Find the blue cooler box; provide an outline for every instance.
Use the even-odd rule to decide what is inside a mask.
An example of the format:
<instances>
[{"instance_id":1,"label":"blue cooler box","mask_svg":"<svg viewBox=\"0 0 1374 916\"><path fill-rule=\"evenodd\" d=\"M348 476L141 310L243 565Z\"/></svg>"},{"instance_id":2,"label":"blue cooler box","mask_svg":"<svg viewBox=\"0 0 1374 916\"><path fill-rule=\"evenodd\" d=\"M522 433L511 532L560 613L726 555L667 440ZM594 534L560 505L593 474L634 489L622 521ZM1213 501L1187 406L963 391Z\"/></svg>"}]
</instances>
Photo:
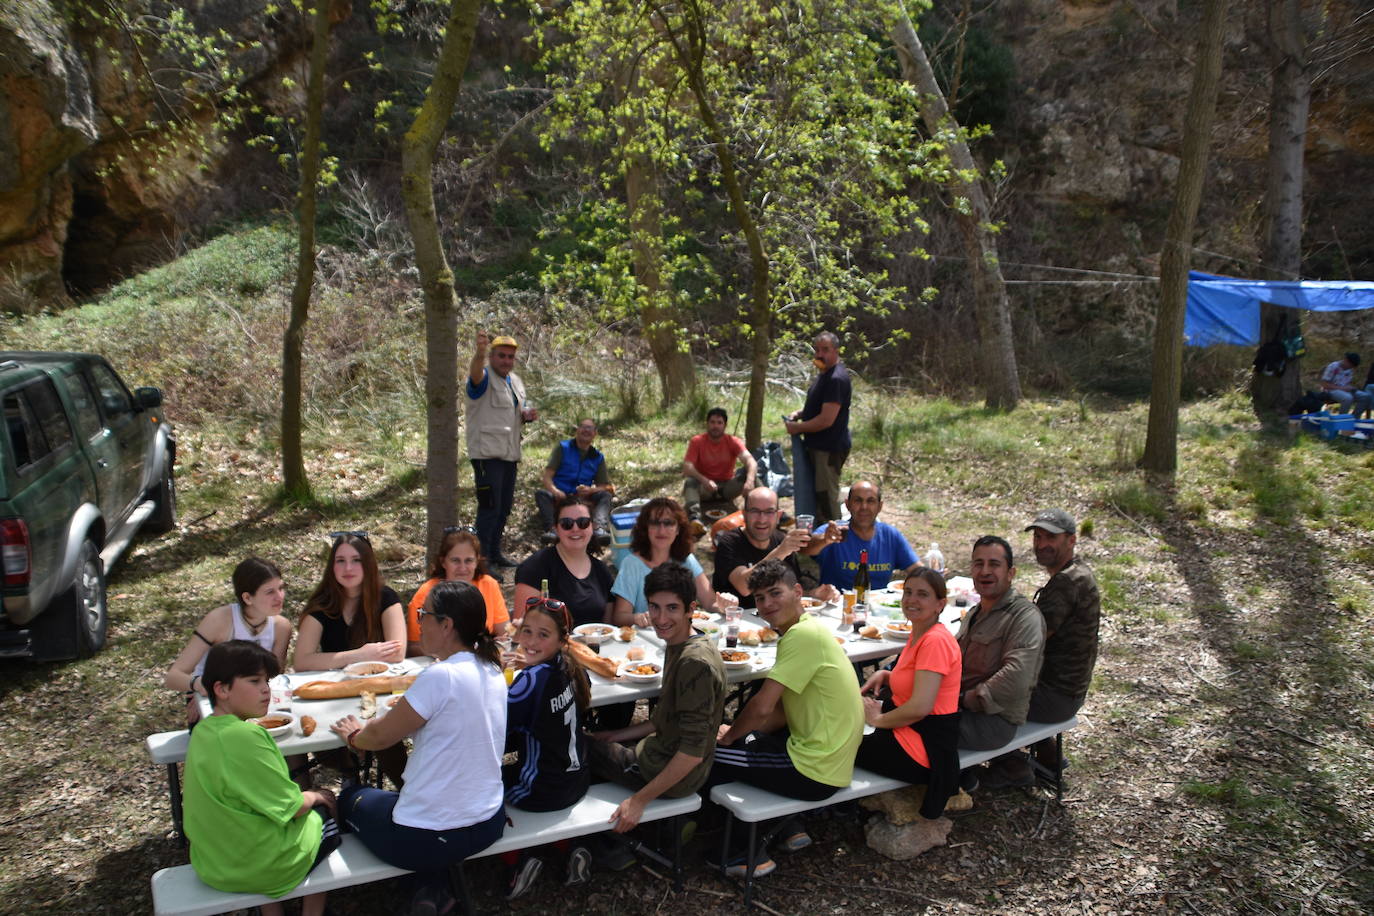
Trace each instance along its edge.
<instances>
[{"instance_id":1,"label":"blue cooler box","mask_svg":"<svg viewBox=\"0 0 1374 916\"><path fill-rule=\"evenodd\" d=\"M611 534L612 562L618 569L626 557L629 556L632 531L639 515L639 505L627 505L612 513L611 518ZM639 501L641 505L646 501Z\"/></svg>"}]
</instances>

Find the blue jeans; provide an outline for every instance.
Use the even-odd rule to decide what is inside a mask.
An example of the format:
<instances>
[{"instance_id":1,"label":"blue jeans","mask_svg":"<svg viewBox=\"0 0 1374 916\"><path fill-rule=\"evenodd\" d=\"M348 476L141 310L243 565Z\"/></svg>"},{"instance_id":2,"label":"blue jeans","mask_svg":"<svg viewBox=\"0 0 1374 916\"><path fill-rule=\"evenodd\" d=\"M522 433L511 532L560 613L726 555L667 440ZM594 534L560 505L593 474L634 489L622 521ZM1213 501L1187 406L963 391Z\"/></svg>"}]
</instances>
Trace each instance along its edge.
<instances>
[{"instance_id":1,"label":"blue jeans","mask_svg":"<svg viewBox=\"0 0 1374 916\"><path fill-rule=\"evenodd\" d=\"M499 459L470 459L473 467L477 510L475 525L484 555L489 559L493 560L502 556L501 543L505 526L513 504L518 463Z\"/></svg>"},{"instance_id":2,"label":"blue jeans","mask_svg":"<svg viewBox=\"0 0 1374 916\"><path fill-rule=\"evenodd\" d=\"M340 817L369 849L382 861L395 866L414 870L420 883L441 886L445 883L445 870L489 846L502 836L506 819L503 805L487 820L472 825L441 831L398 825L391 818L400 793L360 785L350 785L339 795L338 808Z\"/></svg>"}]
</instances>

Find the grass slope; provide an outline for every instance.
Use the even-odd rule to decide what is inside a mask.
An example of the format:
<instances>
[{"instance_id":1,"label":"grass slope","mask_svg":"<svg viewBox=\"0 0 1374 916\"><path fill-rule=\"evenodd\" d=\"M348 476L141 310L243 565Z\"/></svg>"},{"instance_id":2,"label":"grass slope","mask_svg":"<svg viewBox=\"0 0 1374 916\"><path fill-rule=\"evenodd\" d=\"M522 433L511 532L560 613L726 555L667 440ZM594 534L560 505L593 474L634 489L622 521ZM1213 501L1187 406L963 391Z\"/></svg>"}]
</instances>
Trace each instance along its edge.
<instances>
[{"instance_id":1,"label":"grass slope","mask_svg":"<svg viewBox=\"0 0 1374 916\"><path fill-rule=\"evenodd\" d=\"M943 846L910 863L885 862L865 846L859 817L813 817L815 847L787 858L763 886L763 900L779 912L1357 913L1373 909L1374 611L1374 454L1310 440L1260 437L1239 393L1191 404L1182 412L1180 475L1170 488L1151 487L1134 469L1147 409L1140 403L1038 400L1007 416L964 403L860 385L849 475L882 482L888 518L921 549L937 540L956 570L977 534L1004 533L1027 563L1030 537L1020 531L1038 507L1060 505L1084 520L1079 551L1096 570L1105 595L1101 655L1080 731L1069 735L1069 792L1062 807L1025 792L983 793ZM8 663L0 694L4 812L0 817L0 912L120 913L148 911L147 879L156 868L186 861L185 850L170 838L164 775L145 758L143 736L178 725L179 702L160 686L160 675L206 610L227 600L229 570L250 552L272 558L285 569L293 615L320 576L329 530L369 528L389 581L403 592L419 583L423 567L422 317L410 294L376 278L331 284L317 302L307 345L310 472L320 499L305 507L278 499L273 416L283 297L282 230L264 227L191 254L165 276L144 276L86 308L6 327L4 345L106 351L132 384L163 384L180 437L181 530L137 545L110 577L111 643L98 658L67 664ZM495 299L472 306L521 337L526 378L545 415L526 445L511 554L521 557L536 546L529 491L549 446L583 412L605 418L602 441L625 497L678 492L680 452L707 402L721 401L737 416L743 376L726 368L709 373L710 393L680 412L650 414L652 371L612 329L575 333L579 316L547 315L529 301ZM666 885L649 871L597 876L589 887L558 893L549 881L511 910L640 913L667 906L696 913L732 905L732 887L697 867L682 900L666 901ZM395 881L335 896L335 912L389 911L407 898ZM773 415L796 402L804 363L780 359ZM482 908L500 909L498 868L488 862L468 868ZM1017 585L1032 593L1044 573L1025 564ZM241 283L233 264L277 265Z\"/></svg>"}]
</instances>

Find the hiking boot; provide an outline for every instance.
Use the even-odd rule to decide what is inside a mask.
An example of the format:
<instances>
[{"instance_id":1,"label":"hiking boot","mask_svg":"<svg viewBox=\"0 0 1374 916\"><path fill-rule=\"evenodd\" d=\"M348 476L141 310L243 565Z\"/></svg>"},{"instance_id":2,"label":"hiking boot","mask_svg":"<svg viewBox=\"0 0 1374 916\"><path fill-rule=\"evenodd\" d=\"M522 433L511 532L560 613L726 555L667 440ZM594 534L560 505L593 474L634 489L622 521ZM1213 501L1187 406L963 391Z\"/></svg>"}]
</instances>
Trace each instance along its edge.
<instances>
[{"instance_id":1,"label":"hiking boot","mask_svg":"<svg viewBox=\"0 0 1374 916\"><path fill-rule=\"evenodd\" d=\"M785 819L775 832L781 848L788 852L796 852L811 846L813 841L806 831L800 818L793 816Z\"/></svg>"},{"instance_id":2,"label":"hiking boot","mask_svg":"<svg viewBox=\"0 0 1374 916\"><path fill-rule=\"evenodd\" d=\"M557 544L558 540L556 532L552 529L540 536L540 543L544 546L552 546Z\"/></svg>"},{"instance_id":3,"label":"hiking boot","mask_svg":"<svg viewBox=\"0 0 1374 916\"><path fill-rule=\"evenodd\" d=\"M579 886L589 881L592 863L592 853L587 847L579 845L572 849L568 858L564 883L565 886Z\"/></svg>"},{"instance_id":4,"label":"hiking boot","mask_svg":"<svg viewBox=\"0 0 1374 916\"><path fill-rule=\"evenodd\" d=\"M634 866L637 862L636 857L625 844L604 836L597 836L593 850L594 860L599 867L612 871L623 871Z\"/></svg>"},{"instance_id":5,"label":"hiking boot","mask_svg":"<svg viewBox=\"0 0 1374 916\"><path fill-rule=\"evenodd\" d=\"M604 548L610 545L611 541L611 537L605 528L597 528L592 539L592 546L600 548Z\"/></svg>"},{"instance_id":6,"label":"hiking boot","mask_svg":"<svg viewBox=\"0 0 1374 916\"><path fill-rule=\"evenodd\" d=\"M497 554L489 558L488 565L493 568L514 568L520 565L501 554Z\"/></svg>"},{"instance_id":7,"label":"hiking boot","mask_svg":"<svg viewBox=\"0 0 1374 916\"><path fill-rule=\"evenodd\" d=\"M505 900L514 900L529 893L542 868L542 860L534 856L524 856L521 860L510 872L507 892L505 896Z\"/></svg>"},{"instance_id":8,"label":"hiking boot","mask_svg":"<svg viewBox=\"0 0 1374 916\"><path fill-rule=\"evenodd\" d=\"M1027 757L1019 752L1015 752L994 760L980 779L980 785L986 789L1023 788L1035 785L1035 777Z\"/></svg>"},{"instance_id":9,"label":"hiking boot","mask_svg":"<svg viewBox=\"0 0 1374 916\"><path fill-rule=\"evenodd\" d=\"M979 788L980 784L980 775L981 765L976 765L965 769L960 772L958 785L960 789L966 793L971 794Z\"/></svg>"}]
</instances>

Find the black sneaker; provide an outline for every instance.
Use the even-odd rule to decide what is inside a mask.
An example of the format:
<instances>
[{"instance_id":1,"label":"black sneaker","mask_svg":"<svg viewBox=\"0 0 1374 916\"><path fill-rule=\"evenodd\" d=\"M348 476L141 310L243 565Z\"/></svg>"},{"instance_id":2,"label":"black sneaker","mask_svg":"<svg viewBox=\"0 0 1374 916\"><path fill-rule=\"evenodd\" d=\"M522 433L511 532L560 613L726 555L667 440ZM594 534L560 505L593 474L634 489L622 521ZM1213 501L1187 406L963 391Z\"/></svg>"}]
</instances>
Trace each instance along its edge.
<instances>
[{"instance_id":1,"label":"black sneaker","mask_svg":"<svg viewBox=\"0 0 1374 916\"><path fill-rule=\"evenodd\" d=\"M505 897L506 900L514 900L529 893L542 868L542 860L534 856L526 856L511 870L508 887Z\"/></svg>"},{"instance_id":2,"label":"black sneaker","mask_svg":"<svg viewBox=\"0 0 1374 916\"><path fill-rule=\"evenodd\" d=\"M579 886L589 881L592 862L592 854L587 847L579 845L572 849L568 857L564 886Z\"/></svg>"},{"instance_id":3,"label":"black sneaker","mask_svg":"<svg viewBox=\"0 0 1374 916\"><path fill-rule=\"evenodd\" d=\"M743 850L735 853L731 853L723 863L719 861L719 852L707 856L707 865L722 872L728 877L737 878L745 878L747 867L747 855ZM766 876L776 870L776 864L768 854L765 848L760 847L755 856L755 862L753 872L753 877L758 878Z\"/></svg>"},{"instance_id":4,"label":"black sneaker","mask_svg":"<svg viewBox=\"0 0 1374 916\"><path fill-rule=\"evenodd\" d=\"M959 785L960 789L969 794L978 789L980 782L979 771L982 766L972 766L961 771L959 777Z\"/></svg>"},{"instance_id":5,"label":"black sneaker","mask_svg":"<svg viewBox=\"0 0 1374 916\"><path fill-rule=\"evenodd\" d=\"M594 857L597 865L609 871L623 871L634 866L637 862L635 855L625 844L603 836L598 836L594 843Z\"/></svg>"},{"instance_id":6,"label":"black sneaker","mask_svg":"<svg viewBox=\"0 0 1374 916\"><path fill-rule=\"evenodd\" d=\"M489 559L489 566L496 568L516 568L519 564L509 559L503 555L497 554Z\"/></svg>"},{"instance_id":7,"label":"black sneaker","mask_svg":"<svg viewBox=\"0 0 1374 916\"><path fill-rule=\"evenodd\" d=\"M592 540L593 547L605 548L611 544L611 535L603 528L597 528Z\"/></svg>"},{"instance_id":8,"label":"black sneaker","mask_svg":"<svg viewBox=\"0 0 1374 916\"><path fill-rule=\"evenodd\" d=\"M779 826L775 833L779 846L787 852L796 852L811 846L813 842L800 818L793 816L784 820Z\"/></svg>"}]
</instances>

